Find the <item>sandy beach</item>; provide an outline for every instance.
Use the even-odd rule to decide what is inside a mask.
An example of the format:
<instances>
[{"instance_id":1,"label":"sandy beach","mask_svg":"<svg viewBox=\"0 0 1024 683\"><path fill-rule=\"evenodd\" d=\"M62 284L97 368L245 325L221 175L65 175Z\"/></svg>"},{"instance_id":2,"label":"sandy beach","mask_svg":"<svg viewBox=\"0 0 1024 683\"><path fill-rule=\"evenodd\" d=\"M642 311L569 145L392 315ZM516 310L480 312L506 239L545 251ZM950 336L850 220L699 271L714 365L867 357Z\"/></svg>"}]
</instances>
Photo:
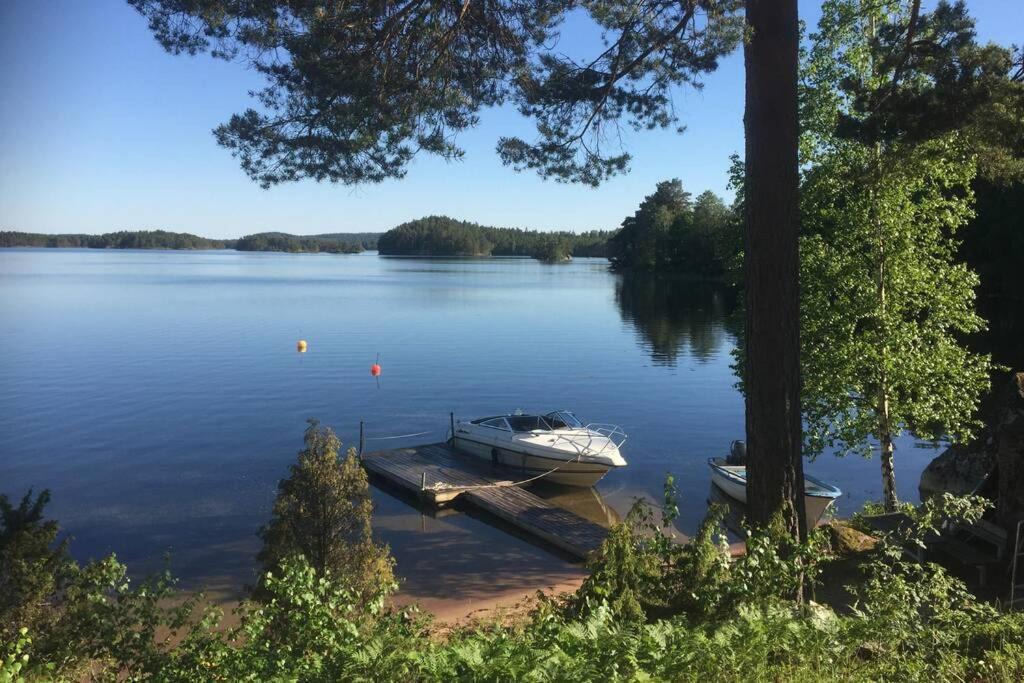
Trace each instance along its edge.
<instances>
[{"instance_id":1,"label":"sandy beach","mask_svg":"<svg viewBox=\"0 0 1024 683\"><path fill-rule=\"evenodd\" d=\"M496 591L474 591L456 596L416 597L402 594L397 595L394 602L396 606L416 604L425 612L433 615L438 626L457 626L522 614L535 605L538 591L551 597L576 591L586 577L586 572L581 568L575 576L557 575L547 582L532 586Z\"/></svg>"}]
</instances>

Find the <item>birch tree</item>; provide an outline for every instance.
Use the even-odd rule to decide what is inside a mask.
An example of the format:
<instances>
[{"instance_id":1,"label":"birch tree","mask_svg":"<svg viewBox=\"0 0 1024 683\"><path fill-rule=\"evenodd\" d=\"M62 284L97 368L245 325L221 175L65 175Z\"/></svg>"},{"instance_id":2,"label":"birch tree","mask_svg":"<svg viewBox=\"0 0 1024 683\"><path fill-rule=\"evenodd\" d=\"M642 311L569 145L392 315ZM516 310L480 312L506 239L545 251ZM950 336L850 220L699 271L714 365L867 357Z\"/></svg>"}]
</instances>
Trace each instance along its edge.
<instances>
[{"instance_id":1,"label":"birch tree","mask_svg":"<svg viewBox=\"0 0 1024 683\"><path fill-rule=\"evenodd\" d=\"M890 512L898 506L894 469L894 438L907 430L922 438L968 438L976 425L972 416L988 383L989 357L970 352L964 345L965 336L983 329L985 323L973 310L977 276L956 260L956 231L973 217L972 181L976 169L966 141L956 131L932 130L926 135L864 136L862 131L886 128L864 123L879 111L864 102L885 102L884 94L905 87L921 91L931 86L927 74L907 68L910 58L884 58L884 36L905 36L893 46L921 41L942 48L942 22L920 15L919 3L840 1L827 2L804 69L804 151L806 167L803 197L804 235L801 246L803 402L806 446L812 455L828 448L870 456L876 446L880 452L883 502ZM859 129L858 135L842 135L844 130Z\"/></svg>"}]
</instances>

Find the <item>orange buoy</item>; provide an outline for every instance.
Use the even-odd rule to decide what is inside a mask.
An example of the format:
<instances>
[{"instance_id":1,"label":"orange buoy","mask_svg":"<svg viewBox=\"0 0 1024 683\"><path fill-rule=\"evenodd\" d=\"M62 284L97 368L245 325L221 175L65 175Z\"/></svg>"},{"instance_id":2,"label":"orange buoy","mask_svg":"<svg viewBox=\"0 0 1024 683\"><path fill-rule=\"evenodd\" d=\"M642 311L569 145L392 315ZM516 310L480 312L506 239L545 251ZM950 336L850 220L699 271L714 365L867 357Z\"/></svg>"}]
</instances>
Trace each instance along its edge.
<instances>
[{"instance_id":1,"label":"orange buoy","mask_svg":"<svg viewBox=\"0 0 1024 683\"><path fill-rule=\"evenodd\" d=\"M299 340L297 343L297 351L300 353L305 353L307 350L307 340Z\"/></svg>"},{"instance_id":2,"label":"orange buoy","mask_svg":"<svg viewBox=\"0 0 1024 683\"><path fill-rule=\"evenodd\" d=\"M378 363L371 364L370 372L373 377L378 377L381 375L382 369Z\"/></svg>"}]
</instances>

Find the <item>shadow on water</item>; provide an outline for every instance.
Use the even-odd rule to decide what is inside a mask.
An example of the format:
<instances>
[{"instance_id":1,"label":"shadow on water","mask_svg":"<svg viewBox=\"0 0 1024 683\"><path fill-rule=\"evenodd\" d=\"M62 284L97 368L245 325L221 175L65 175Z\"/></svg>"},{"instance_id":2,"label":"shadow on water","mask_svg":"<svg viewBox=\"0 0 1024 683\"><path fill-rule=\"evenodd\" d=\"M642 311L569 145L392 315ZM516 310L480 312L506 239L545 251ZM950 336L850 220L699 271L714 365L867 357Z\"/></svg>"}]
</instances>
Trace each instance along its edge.
<instances>
[{"instance_id":1,"label":"shadow on water","mask_svg":"<svg viewBox=\"0 0 1024 683\"><path fill-rule=\"evenodd\" d=\"M515 527L487 513L456 501L440 509L375 478L373 482L375 507L386 514L374 522L374 534L389 545L396 562L396 573L400 579L402 599L475 599L504 592L547 586L582 575L580 563L544 542L524 534ZM413 507L417 514L409 515L400 510L407 505Z\"/></svg>"},{"instance_id":2,"label":"shadow on water","mask_svg":"<svg viewBox=\"0 0 1024 683\"><path fill-rule=\"evenodd\" d=\"M656 365L675 366L680 354L688 353L699 362L706 362L716 357L732 336L736 336L736 295L730 288L714 283L696 281L679 276L642 273L623 273L615 284L615 297L622 319L634 326L641 341L650 351L652 359Z\"/></svg>"},{"instance_id":3,"label":"shadow on water","mask_svg":"<svg viewBox=\"0 0 1024 683\"><path fill-rule=\"evenodd\" d=\"M422 533L432 533L433 525L426 523L428 519L450 521L453 516L464 515L487 524L490 528L516 538L531 546L571 563L579 563L577 559L540 539L497 517L470 504L463 504L458 500L442 507L426 502L408 491L395 486L383 477L371 473L370 481L378 492L392 500L406 505L418 512L423 523L418 530ZM567 486L538 481L528 487L529 491L553 505L569 511L582 518L605 528L609 528L622 521L618 512L605 501L598 489ZM504 556L503 563L507 569L517 563L510 558L526 556L513 551ZM415 534L417 530L414 526L407 526L402 532Z\"/></svg>"}]
</instances>

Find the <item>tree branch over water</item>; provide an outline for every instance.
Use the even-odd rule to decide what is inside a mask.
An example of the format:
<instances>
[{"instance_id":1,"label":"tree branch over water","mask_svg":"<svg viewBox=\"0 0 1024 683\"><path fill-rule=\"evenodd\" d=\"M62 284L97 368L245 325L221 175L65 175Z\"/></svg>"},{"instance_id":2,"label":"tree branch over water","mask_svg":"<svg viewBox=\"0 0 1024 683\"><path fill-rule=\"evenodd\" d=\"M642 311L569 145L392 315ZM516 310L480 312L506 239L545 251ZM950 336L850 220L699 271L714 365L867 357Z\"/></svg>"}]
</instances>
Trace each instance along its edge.
<instances>
[{"instance_id":1,"label":"tree branch over water","mask_svg":"<svg viewBox=\"0 0 1024 683\"><path fill-rule=\"evenodd\" d=\"M640 130L678 125L671 101L672 89L685 84L700 89L702 76L716 69L718 58L735 48L740 36L739 0L646 0L625 5L610 1L510 0L483 3L466 0L408 0L404 2L359 2L319 5L293 0L128 0L145 17L158 41L172 54L209 53L215 57L239 60L265 77L268 85L252 94L258 105L235 115L214 130L217 141L236 156L245 172L264 187L305 178L350 184L371 183L404 176L409 162L421 151L454 161L464 155L456 140L459 133L478 124L482 109L511 103L536 123L537 138L502 137L496 147L504 163L561 181L595 184L627 169L629 156L619 144L607 144L622 124ZM588 61L577 62L557 51L561 25L569 16L584 13L600 28L604 49Z\"/></svg>"}]
</instances>

